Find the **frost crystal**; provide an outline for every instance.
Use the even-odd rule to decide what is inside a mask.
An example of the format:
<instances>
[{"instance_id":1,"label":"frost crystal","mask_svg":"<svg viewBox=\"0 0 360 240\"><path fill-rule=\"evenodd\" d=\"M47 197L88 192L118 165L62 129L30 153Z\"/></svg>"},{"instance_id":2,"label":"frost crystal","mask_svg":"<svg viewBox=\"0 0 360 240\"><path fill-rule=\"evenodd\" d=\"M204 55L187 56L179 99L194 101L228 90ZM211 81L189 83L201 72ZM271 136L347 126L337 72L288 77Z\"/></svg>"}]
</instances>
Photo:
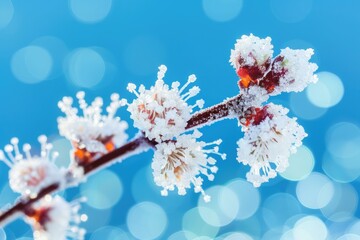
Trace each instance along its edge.
<instances>
[{"instance_id":1,"label":"frost crystal","mask_svg":"<svg viewBox=\"0 0 360 240\"><path fill-rule=\"evenodd\" d=\"M269 104L261 109L255 109L254 114L249 117L244 125L245 134L243 139L240 139L237 143L239 147L237 160L245 165L249 165L251 169L246 176L248 181L253 183L254 187L258 187L264 182L268 182L269 178L274 178L277 174L277 172L283 172L288 166L288 159L291 154L296 152L297 148L302 145L302 139L307 136L302 126L301 126L296 122L296 118L290 118L287 116L288 110L284 107L272 104Z\"/></svg>"},{"instance_id":2,"label":"frost crystal","mask_svg":"<svg viewBox=\"0 0 360 240\"><path fill-rule=\"evenodd\" d=\"M314 63L309 62L311 57L314 53L313 49L301 50L295 50L288 48L282 50L279 56L275 58L272 68L271 72L264 78L263 82L269 81L274 83L278 83L271 95L275 95L284 92L298 92L302 91L311 83L316 83L318 79L314 72L317 70L318 66Z\"/></svg>"},{"instance_id":3,"label":"frost crystal","mask_svg":"<svg viewBox=\"0 0 360 240\"><path fill-rule=\"evenodd\" d=\"M190 135L181 135L176 140L172 141L163 142L156 145L156 149L153 160L152 165L154 180L157 185L163 187L161 194L165 196L168 194L168 190L173 191L177 187L179 195L186 195L186 188L190 188L193 184L195 192L202 192L205 201L209 201L211 197L207 196L202 188L203 179L200 175L205 175L211 182L214 178L214 173L217 173L216 161L214 158L209 156L209 154L213 154L220 155L224 160L227 155L218 153L218 145L222 142L220 140L209 143L198 141L195 140L200 137L201 133L196 130Z\"/></svg>"},{"instance_id":4,"label":"frost crystal","mask_svg":"<svg viewBox=\"0 0 360 240\"><path fill-rule=\"evenodd\" d=\"M76 226L81 222L81 218L78 214L80 207L79 202L68 203L65 200L58 196L54 197L54 198L48 195L40 201L32 208L26 211L27 220L32 226L34 230L34 240L65 240L69 238L80 240L84 239L85 230Z\"/></svg>"},{"instance_id":5,"label":"frost crystal","mask_svg":"<svg viewBox=\"0 0 360 240\"><path fill-rule=\"evenodd\" d=\"M72 106L73 100L71 97L65 97L60 101L58 105L62 112L65 113L66 117L58 117L58 125L60 134L72 142L75 148L74 154L78 163L84 163L93 160L97 154L103 154L114 150L116 146L123 144L126 140L128 136L125 132L128 126L126 122L115 116L116 110L127 103L124 99L120 99L118 94L113 94L111 97L111 104L106 109L107 115L102 114L103 99L98 96L89 106L84 99L86 93L78 91L77 96L80 108L84 114L78 116L78 109Z\"/></svg>"},{"instance_id":6,"label":"frost crystal","mask_svg":"<svg viewBox=\"0 0 360 240\"><path fill-rule=\"evenodd\" d=\"M52 145L48 143L45 135L41 135L38 139L41 144L41 152L40 156L31 156L30 152L31 146L28 144L24 144L23 149L25 156L20 152L18 145L19 140L16 138L11 138L11 145L9 144L5 146L5 151L8 157L6 159L4 152L0 149L0 160L7 164L10 168L9 175L9 183L12 190L21 194L24 195L36 196L41 189L55 183L62 184L64 180L63 172L53 163L59 155L56 151L51 154Z\"/></svg>"},{"instance_id":7,"label":"frost crystal","mask_svg":"<svg viewBox=\"0 0 360 240\"><path fill-rule=\"evenodd\" d=\"M236 40L235 49L231 50L230 63L235 69L239 69L240 67L247 66L262 65L271 59L273 54L273 46L271 43L271 38L269 37L262 39L251 34L249 36L243 35L240 39Z\"/></svg>"},{"instance_id":8,"label":"frost crystal","mask_svg":"<svg viewBox=\"0 0 360 240\"><path fill-rule=\"evenodd\" d=\"M188 120L190 119L193 108L197 107L202 108L204 103L202 99L196 101L195 105L188 105L186 101L195 96L200 92L200 87L195 86L184 92L189 84L195 82L196 78L195 75L190 75L186 84L179 89L180 83L178 82L173 82L171 88L163 81L167 68L161 64L155 84L147 91L143 85L139 86L138 91L136 91L136 85L130 83L127 88L130 92L134 93L137 97L132 103L128 105L128 110L131 114L131 117L134 121L134 126L140 129L151 140L155 140L159 142L163 140L168 140L173 138L184 132Z\"/></svg>"},{"instance_id":9,"label":"frost crystal","mask_svg":"<svg viewBox=\"0 0 360 240\"><path fill-rule=\"evenodd\" d=\"M238 75L241 79L239 82L239 86L242 88L247 88L250 86L258 84L258 79L262 78L267 71L270 66L271 60L273 53L273 46L271 43L271 38L269 37L261 39L251 34L249 36L243 35L240 40L239 38L235 45L235 49L231 50L230 63L235 69Z\"/></svg>"}]
</instances>

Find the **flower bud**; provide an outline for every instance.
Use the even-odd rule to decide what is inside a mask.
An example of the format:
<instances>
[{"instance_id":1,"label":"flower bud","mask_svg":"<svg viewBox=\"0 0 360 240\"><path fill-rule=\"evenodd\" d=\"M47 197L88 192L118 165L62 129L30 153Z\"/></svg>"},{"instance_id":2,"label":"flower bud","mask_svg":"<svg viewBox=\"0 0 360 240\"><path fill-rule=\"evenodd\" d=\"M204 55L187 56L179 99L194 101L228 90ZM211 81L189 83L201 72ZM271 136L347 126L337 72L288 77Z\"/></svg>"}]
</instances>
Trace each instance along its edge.
<instances>
[{"instance_id":1,"label":"flower bud","mask_svg":"<svg viewBox=\"0 0 360 240\"><path fill-rule=\"evenodd\" d=\"M248 36L244 35L239 39L237 41L233 50L231 50L230 63L235 69L239 77L240 77L239 86L241 89L245 89L249 87L254 85L258 85L259 80L264 76L270 66L273 53L273 46L271 43L271 38L269 37L261 39L251 34Z\"/></svg>"},{"instance_id":2,"label":"flower bud","mask_svg":"<svg viewBox=\"0 0 360 240\"><path fill-rule=\"evenodd\" d=\"M282 92L298 92L302 91L311 83L316 83L318 79L314 73L318 68L316 64L309 62L311 57L314 53L313 49L301 50L295 50L288 48L281 50L280 55L275 58L272 64L271 70L268 73L260 83L260 86L264 88L272 95L276 95Z\"/></svg>"}]
</instances>

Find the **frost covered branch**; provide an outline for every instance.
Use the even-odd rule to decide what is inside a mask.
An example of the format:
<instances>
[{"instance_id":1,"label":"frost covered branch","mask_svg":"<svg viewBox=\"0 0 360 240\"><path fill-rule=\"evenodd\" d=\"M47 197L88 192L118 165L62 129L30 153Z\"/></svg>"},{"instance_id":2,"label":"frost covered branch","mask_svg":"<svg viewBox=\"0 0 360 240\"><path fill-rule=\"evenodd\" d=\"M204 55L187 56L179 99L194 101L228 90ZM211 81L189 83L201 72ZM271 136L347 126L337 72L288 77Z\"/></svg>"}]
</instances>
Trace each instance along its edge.
<instances>
[{"instance_id":1,"label":"frost covered branch","mask_svg":"<svg viewBox=\"0 0 360 240\"><path fill-rule=\"evenodd\" d=\"M202 135L198 129L224 119L236 119L245 135L238 141L237 161L251 168L245 177L256 187L267 182L288 167L288 157L295 152L307 135L296 119L287 116L288 110L281 106L266 102L270 97L284 92L301 91L309 84L317 81L315 73L317 66L309 61L313 53L313 49L301 50L283 49L278 56L273 57L273 48L270 38L261 39L252 35L244 36L236 41L235 48L231 52L230 62L239 77L238 86L241 93L214 106L202 110L205 100L199 99L190 103L200 92L199 86L191 86L196 80L195 75L190 75L183 87L178 81L167 85L164 80L167 69L165 65L160 65L155 85L147 89L142 85L129 84L127 89L136 96L132 103L120 98L119 94L112 94L110 105L106 107L106 114L102 113L103 99L98 97L89 105L85 100L85 92L79 92L76 96L80 108L73 107L73 99L65 96L59 103L59 108L66 115L57 119L60 134L69 140L73 147L71 151L71 164L66 168L58 168L55 162L59 154L52 151L52 145L48 143L45 136L40 136L41 151L39 156L30 154L30 144L24 144L22 153L19 148L19 140L15 137L0 153L0 160L10 167L9 182L12 190L21 194L17 202L11 207L0 213L0 225L4 225L16 217L21 216L34 228L34 239L54 239L63 240L67 238L84 239L85 230L76 226L87 217L78 213L81 200L76 200L70 203L58 196L52 196L57 191L76 186L86 180L87 176L107 166L149 149L154 149L154 156L151 164L155 184L162 187L161 195L166 196L169 191L177 190L179 195L184 195L189 188L201 193L205 201L211 200L202 187L204 179L213 180L218 169L216 163L218 158L225 159L226 155L219 152L220 139L207 143L200 140ZM127 123L116 116L117 109L126 106L136 127L141 133L132 140L127 141Z\"/></svg>"},{"instance_id":2,"label":"frost covered branch","mask_svg":"<svg viewBox=\"0 0 360 240\"><path fill-rule=\"evenodd\" d=\"M155 146L156 142L149 140L141 134L132 140L95 160L84 165L83 166L83 174L87 175L108 165L116 161L122 160L134 154L139 153ZM74 180L72 171L70 171L64 175L67 175L67 184L62 187L58 182L42 188L37 194L32 197L26 197L20 198L16 204L0 214L0 226L4 226L9 221L21 212L25 213L31 206L35 202L47 195L72 186ZM229 100L227 100L210 108L198 112L191 117L187 125L187 129L200 127L204 124L210 124L225 118L229 118L232 111L229 111L229 106L234 106L239 102L241 102L242 97L241 93L235 97Z\"/></svg>"}]
</instances>

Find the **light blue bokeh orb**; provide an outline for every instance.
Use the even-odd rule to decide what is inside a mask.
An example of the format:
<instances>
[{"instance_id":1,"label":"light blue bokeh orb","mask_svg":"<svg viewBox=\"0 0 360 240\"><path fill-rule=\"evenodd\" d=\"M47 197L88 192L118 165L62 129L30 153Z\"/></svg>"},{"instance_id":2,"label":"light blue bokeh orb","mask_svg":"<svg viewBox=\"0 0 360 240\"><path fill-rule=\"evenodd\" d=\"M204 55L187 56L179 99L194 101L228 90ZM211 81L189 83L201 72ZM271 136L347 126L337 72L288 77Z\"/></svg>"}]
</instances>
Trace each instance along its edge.
<instances>
[{"instance_id":1,"label":"light blue bokeh orb","mask_svg":"<svg viewBox=\"0 0 360 240\"><path fill-rule=\"evenodd\" d=\"M70 82L79 87L86 88L92 88L99 84L103 80L106 70L106 65L105 61L101 55L96 51L90 48L82 48L74 50L69 56L66 67L67 74Z\"/></svg>"},{"instance_id":2,"label":"light blue bokeh orb","mask_svg":"<svg viewBox=\"0 0 360 240\"><path fill-rule=\"evenodd\" d=\"M11 69L15 77L20 81L27 84L35 84L40 82L46 80L50 73L52 69L53 62L52 57L48 51L44 48L37 46L27 46L16 51L11 60Z\"/></svg>"},{"instance_id":3,"label":"light blue bokeh orb","mask_svg":"<svg viewBox=\"0 0 360 240\"><path fill-rule=\"evenodd\" d=\"M318 107L312 104L307 97L305 92L302 92L298 93L291 93L290 96L290 106L294 113L300 118L308 120L314 120L319 118L323 116L327 111L327 109Z\"/></svg>"},{"instance_id":4,"label":"light blue bokeh orb","mask_svg":"<svg viewBox=\"0 0 360 240\"><path fill-rule=\"evenodd\" d=\"M254 215L260 206L261 200L260 194L258 189L253 187L250 183L242 179L235 179L227 184L226 186L230 189L236 194L238 201L239 208L238 209L236 217L237 220L243 220L248 218Z\"/></svg>"},{"instance_id":5,"label":"light blue bokeh orb","mask_svg":"<svg viewBox=\"0 0 360 240\"><path fill-rule=\"evenodd\" d=\"M14 14L14 7L11 0L1 0L0 3L0 29L4 28L10 23L13 18Z\"/></svg>"},{"instance_id":6,"label":"light blue bokeh orb","mask_svg":"<svg viewBox=\"0 0 360 240\"><path fill-rule=\"evenodd\" d=\"M314 156L312 152L309 148L304 145L298 148L296 153L291 155L289 159L289 164L288 168L283 172L279 174L286 179L292 181L298 181L304 179L311 173L313 169L315 164L315 160Z\"/></svg>"},{"instance_id":7,"label":"light blue bokeh orb","mask_svg":"<svg viewBox=\"0 0 360 240\"><path fill-rule=\"evenodd\" d=\"M152 202L142 202L137 204L130 209L127 215L127 220L126 220L128 228L131 234L135 237L139 239L147 240L156 239L163 233L167 226L168 222L167 214L162 207Z\"/></svg>"},{"instance_id":8,"label":"light blue bokeh orb","mask_svg":"<svg viewBox=\"0 0 360 240\"><path fill-rule=\"evenodd\" d=\"M123 230L120 228L113 226L105 226L98 229L91 234L90 240L130 240L130 236Z\"/></svg>"},{"instance_id":9,"label":"light blue bokeh orb","mask_svg":"<svg viewBox=\"0 0 360 240\"><path fill-rule=\"evenodd\" d=\"M240 13L242 9L243 5L243 0L202 0L202 3L203 9L206 15L212 20L218 22L224 22L232 20L237 17Z\"/></svg>"},{"instance_id":10,"label":"light blue bokeh orb","mask_svg":"<svg viewBox=\"0 0 360 240\"><path fill-rule=\"evenodd\" d=\"M283 22L290 23L295 23L299 22L303 20L308 16L312 9L313 1L311 0L304 0L300 1L294 0L271 0L270 3L271 10L275 17L279 20Z\"/></svg>"},{"instance_id":11,"label":"light blue bokeh orb","mask_svg":"<svg viewBox=\"0 0 360 240\"><path fill-rule=\"evenodd\" d=\"M101 21L106 18L110 11L112 6L112 0L69 0L69 6L71 11L77 20L78 20L85 23L96 23Z\"/></svg>"},{"instance_id":12,"label":"light blue bokeh orb","mask_svg":"<svg viewBox=\"0 0 360 240\"><path fill-rule=\"evenodd\" d=\"M99 209L107 209L111 208L116 204L117 204L121 197L123 193L123 188L122 183L120 179L116 174L109 170L103 170L96 174L89 177L86 182L81 185L80 189L83 196L87 198L86 204L94 208Z\"/></svg>"},{"instance_id":13,"label":"light blue bokeh orb","mask_svg":"<svg viewBox=\"0 0 360 240\"><path fill-rule=\"evenodd\" d=\"M311 84L307 87L306 92L308 98L311 103L318 107L324 108L328 108L334 106L339 103L342 99L344 94L344 87L341 79L336 75L330 72L321 72L317 74L319 79L316 84Z\"/></svg>"},{"instance_id":14,"label":"light blue bokeh orb","mask_svg":"<svg viewBox=\"0 0 360 240\"><path fill-rule=\"evenodd\" d=\"M207 211L206 215L209 216L213 215L211 216L214 218L217 218L217 215L212 211L208 208L200 209L198 209L202 207L197 207L189 210L183 215L182 222L182 228L183 230L191 233L190 235L185 235L188 240L194 238L190 238L195 234L198 237L202 236L206 236L212 238L216 236L219 231L219 227L217 226L211 225L206 222L202 217L200 214L200 210L201 212L202 210L203 214ZM216 221L216 219L215 220L212 221Z\"/></svg>"}]
</instances>

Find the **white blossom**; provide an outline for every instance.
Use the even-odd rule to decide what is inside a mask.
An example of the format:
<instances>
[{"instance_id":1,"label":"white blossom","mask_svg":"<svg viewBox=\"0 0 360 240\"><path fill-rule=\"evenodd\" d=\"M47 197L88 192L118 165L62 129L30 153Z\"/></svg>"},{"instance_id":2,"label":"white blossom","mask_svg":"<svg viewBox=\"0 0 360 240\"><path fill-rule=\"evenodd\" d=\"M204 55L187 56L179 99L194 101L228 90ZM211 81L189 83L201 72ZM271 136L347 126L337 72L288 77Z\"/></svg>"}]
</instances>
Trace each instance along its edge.
<instances>
[{"instance_id":1,"label":"white blossom","mask_svg":"<svg viewBox=\"0 0 360 240\"><path fill-rule=\"evenodd\" d=\"M244 137L238 141L238 155L237 160L245 165L250 165L250 170L246 176L248 181L252 182L255 187L259 187L263 182L267 182L270 178L274 178L277 174L277 172L283 172L288 166L288 159L291 154L296 152L297 148L302 145L302 139L307 136L302 126L301 126L296 122L296 118L290 118L287 116L288 110L284 107L272 104L268 104L262 113L266 112L261 122L254 124L254 122L247 127L244 127L245 133Z\"/></svg>"},{"instance_id":2,"label":"white blossom","mask_svg":"<svg viewBox=\"0 0 360 240\"><path fill-rule=\"evenodd\" d=\"M38 139L41 144L41 151L40 156L34 155L33 157L30 153L31 146L28 144L24 144L23 149L25 156L20 152L18 145L19 140L16 138L11 138L11 144L5 145L5 151L8 158L7 158L2 150L0 150L0 159L10 167L9 176L9 183L12 190L21 194L24 195L36 196L41 189L55 183L63 184L64 180L63 170L62 172L54 163L59 154L56 151L51 153L52 145L48 143L45 135L41 135Z\"/></svg>"},{"instance_id":3,"label":"white blossom","mask_svg":"<svg viewBox=\"0 0 360 240\"><path fill-rule=\"evenodd\" d=\"M261 66L271 59L273 54L273 46L271 43L271 38L267 36L264 40L257 37L252 34L248 35L250 36L244 35L236 41L235 48L231 50L230 60L229 61L236 70L243 66Z\"/></svg>"},{"instance_id":4,"label":"white blossom","mask_svg":"<svg viewBox=\"0 0 360 240\"><path fill-rule=\"evenodd\" d=\"M275 58L271 72L269 75L270 77L275 78L278 83L271 95L276 95L282 92L300 92L311 83L316 83L318 79L316 74L313 73L318 69L318 66L314 63L309 62L311 58L314 53L313 49L301 50L295 50L288 48L284 48L286 49L282 49L280 55L276 58Z\"/></svg>"},{"instance_id":5,"label":"white blossom","mask_svg":"<svg viewBox=\"0 0 360 240\"><path fill-rule=\"evenodd\" d=\"M152 140L158 141L171 139L184 132L188 120L190 119L193 108L197 107L202 108L204 103L202 99L196 101L195 105L188 105L186 101L200 93L200 87L195 86L184 92L189 84L195 82L196 78L195 75L190 75L186 84L180 88L180 82L173 82L171 87L164 83L163 79L167 70L166 66L162 65L160 67L155 85L148 90L142 85L139 86L138 91L136 89L136 85L130 83L127 88L131 92L135 94L137 98L132 103L128 105L128 109L134 122L134 126L138 128L145 133L145 136Z\"/></svg>"},{"instance_id":6,"label":"white blossom","mask_svg":"<svg viewBox=\"0 0 360 240\"><path fill-rule=\"evenodd\" d=\"M58 105L61 110L66 116L58 118L58 125L60 134L69 140L79 149L86 149L86 151L93 153L106 153L112 150L116 146L123 144L126 140L128 136L125 132L128 126L126 122L115 116L116 110L127 103L124 99L120 99L118 94L111 94L111 103L106 109L107 114L102 114L103 98L97 97L89 106L84 98L86 93L82 92L78 92L76 96L77 97L82 114L78 114L78 109L73 107L73 99L70 97L65 97L60 101Z\"/></svg>"},{"instance_id":7,"label":"white blossom","mask_svg":"<svg viewBox=\"0 0 360 240\"><path fill-rule=\"evenodd\" d=\"M52 197L47 195L40 201L35 204L31 209L26 212L27 216L26 220L31 224L34 230L34 240L65 240L69 238L73 239L80 240L84 239L85 234L85 230L76 226L81 222L82 218L86 218L85 214L81 217L78 213L80 206L79 200L71 203L66 202L65 200L58 196Z\"/></svg>"},{"instance_id":8,"label":"white blossom","mask_svg":"<svg viewBox=\"0 0 360 240\"><path fill-rule=\"evenodd\" d=\"M214 178L214 173L217 173L216 159L208 155L220 155L223 160L227 155L218 153L218 145L222 142L219 140L209 143L196 140L202 135L199 131L195 130L193 134L189 135L180 135L177 139L164 142L157 144L152 163L153 174L155 182L157 185L163 188L161 194L165 196L167 195L169 190L172 191L177 187L179 195L186 195L186 188L190 188L193 184L195 192L202 192L205 201L210 201L210 196L206 195L202 187L203 179L201 175L206 176L211 182Z\"/></svg>"}]
</instances>

